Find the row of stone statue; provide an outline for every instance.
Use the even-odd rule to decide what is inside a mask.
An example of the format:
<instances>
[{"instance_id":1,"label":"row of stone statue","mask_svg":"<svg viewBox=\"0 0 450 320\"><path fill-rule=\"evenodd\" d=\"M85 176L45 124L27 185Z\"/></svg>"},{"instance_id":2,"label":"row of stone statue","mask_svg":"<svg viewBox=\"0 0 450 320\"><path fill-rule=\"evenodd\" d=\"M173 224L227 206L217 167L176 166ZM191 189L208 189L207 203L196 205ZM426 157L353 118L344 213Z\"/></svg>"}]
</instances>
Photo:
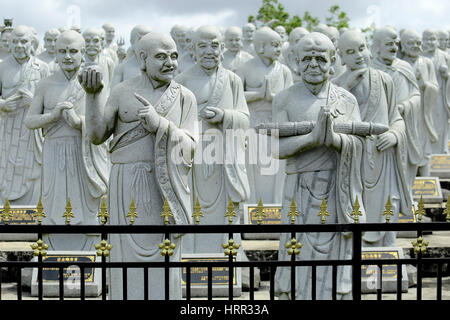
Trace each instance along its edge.
<instances>
[{"instance_id":1,"label":"row of stone statue","mask_svg":"<svg viewBox=\"0 0 450 320\"><path fill-rule=\"evenodd\" d=\"M44 223L65 224L62 215L66 201L70 197L74 211L82 213L73 217L72 224L96 224L100 198L108 193L111 224L126 224L129 201L133 196L140 216L136 224L162 225L159 215L166 198L172 212L171 223L187 224L192 222L193 199L199 199L204 215L201 224L226 224L223 214L230 196L241 217L243 203L281 203L285 213L294 198L301 212L295 223L321 223L317 213L323 198L327 199L330 223L352 223L351 211L356 198L361 200L361 222L380 222L385 200L390 195L395 222L400 212L411 216L413 182L419 167L426 175L431 152L443 153L447 150L432 151L433 142L447 146L448 111L447 98L448 54L437 48L437 32L424 33L425 56L421 55L420 36L407 29L401 33L403 60L398 58L398 34L392 27L376 29L370 51L364 35L355 29L341 33L331 27L321 26L312 34L301 28L292 30L288 38L266 26L257 29L251 25L229 28L223 33L215 26L203 26L193 29L174 26L171 35L154 31L143 25L136 26L130 33L131 46L124 57L123 44L116 49L112 25L83 30L53 30L45 35L45 52L39 54L34 30L27 26L18 26L1 33L9 36L0 69L1 98L0 103L0 202L8 198L12 205L35 205L40 195L48 216ZM154 245L163 241L160 234L111 235L111 261L157 261L161 258ZM351 237L346 234L301 234L302 257L308 259L344 258L351 255ZM205 253L222 252L223 235L200 234L174 237L176 260L184 252ZM91 236L48 235L47 242L53 250L81 250L92 247ZM310 130L282 136L272 135L270 141L266 135L249 130L261 124L288 124L314 122ZM366 245L391 246L395 244L395 232L372 232L363 238ZM363 122L386 130L379 135L335 131L340 123L360 128ZM344 297L349 291L349 270L344 266L339 274L338 293ZM279 294L289 293L289 274L281 268L276 277ZM121 297L121 274L111 269L111 298ZM331 292L331 270L324 266L322 291L325 296ZM144 278L133 273L127 279L139 288ZM164 276L156 273L149 281L157 287ZM308 273L297 276L300 286L308 285ZM179 281L174 280L172 292L177 299ZM286 248L281 244L279 258L286 258ZM225 138L237 131L232 144ZM140 296L131 288L128 297ZM297 295L310 291L297 288Z\"/></svg>"}]
</instances>

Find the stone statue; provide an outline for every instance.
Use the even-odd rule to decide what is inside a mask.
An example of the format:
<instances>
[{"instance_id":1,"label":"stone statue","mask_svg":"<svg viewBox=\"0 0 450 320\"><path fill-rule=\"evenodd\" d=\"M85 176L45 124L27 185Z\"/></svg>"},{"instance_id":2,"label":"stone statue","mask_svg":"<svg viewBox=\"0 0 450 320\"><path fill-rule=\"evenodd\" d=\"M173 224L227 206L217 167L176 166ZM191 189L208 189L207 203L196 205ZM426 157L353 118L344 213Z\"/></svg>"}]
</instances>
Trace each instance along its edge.
<instances>
[{"instance_id":1,"label":"stone statue","mask_svg":"<svg viewBox=\"0 0 450 320\"><path fill-rule=\"evenodd\" d=\"M339 50L342 60L346 66L346 71L333 82L347 90L355 96L358 103L362 121L386 125L390 127L388 131L377 136L373 135L367 136L364 141L364 150L362 159L361 172L363 187L363 205L367 208L366 215L367 222L374 223L384 223L386 218L382 215L389 196L390 197L394 216L391 221L398 221L399 213L410 213L412 204L409 195L409 182L405 176L407 161L405 156L407 148L406 143L405 123L397 108L394 83L391 77L384 72L370 67L370 58L371 54L366 44L366 39L360 31L349 30L341 35L339 42ZM365 246L395 246L396 232L366 232L363 237Z\"/></svg>"},{"instance_id":2,"label":"stone statue","mask_svg":"<svg viewBox=\"0 0 450 320\"><path fill-rule=\"evenodd\" d=\"M119 59L117 54L118 44L114 42L115 34L115 29L113 25L109 23L105 23L104 25L103 23L102 29L104 30L105 36L104 38L103 53L109 56L113 61L116 67L118 65L119 61Z\"/></svg>"},{"instance_id":3,"label":"stone statue","mask_svg":"<svg viewBox=\"0 0 450 320\"><path fill-rule=\"evenodd\" d=\"M405 29L401 35L401 46L403 53L403 60L407 61L414 69L421 95L421 110L418 116L418 135L421 141L421 145L420 149L424 152L422 160L419 164L418 174L421 176L430 176L430 164L432 151L431 144L438 141L438 136L433 121L433 113L439 93L439 86L437 80L433 63L429 58L421 55L422 51L421 46L421 36L415 30Z\"/></svg>"},{"instance_id":4,"label":"stone statue","mask_svg":"<svg viewBox=\"0 0 450 320\"><path fill-rule=\"evenodd\" d=\"M438 41L437 34L434 30L426 29L422 35L422 47L424 56L431 59L435 68L435 73L439 86L440 91L433 112L433 122L438 138L437 142L431 144L432 154L444 154L448 153L448 139L450 103L448 96L450 93L450 81L448 81L448 72L450 65L450 56L445 52L438 48Z\"/></svg>"},{"instance_id":5,"label":"stone statue","mask_svg":"<svg viewBox=\"0 0 450 320\"><path fill-rule=\"evenodd\" d=\"M256 53L254 47L253 40L256 29L255 25L252 23L247 23L242 27L243 39L243 46L242 50L243 50L249 53L254 56L256 56Z\"/></svg>"},{"instance_id":6,"label":"stone statue","mask_svg":"<svg viewBox=\"0 0 450 320\"><path fill-rule=\"evenodd\" d=\"M61 34L58 29L51 29L47 31L46 32L44 36L44 45L45 51L38 55L37 58L47 63L50 69L50 72L53 73L58 70L59 67L57 62L55 61L56 53L56 41L57 39L60 35Z\"/></svg>"},{"instance_id":7,"label":"stone statue","mask_svg":"<svg viewBox=\"0 0 450 320\"><path fill-rule=\"evenodd\" d=\"M1 93L0 102L0 182L0 202L4 203L7 196L12 205L36 205L39 199L42 150L42 135L40 131L31 131L23 123L34 95L35 89L39 81L49 75L49 69L46 63L38 59L31 54L33 48L32 44L34 36L30 28L26 26L16 26L10 36L10 48L12 54L0 63L0 89Z\"/></svg>"},{"instance_id":8,"label":"stone statue","mask_svg":"<svg viewBox=\"0 0 450 320\"><path fill-rule=\"evenodd\" d=\"M438 48L446 53L448 45L449 37L448 31L443 30L439 30L435 33L437 33L438 43Z\"/></svg>"},{"instance_id":9,"label":"stone statue","mask_svg":"<svg viewBox=\"0 0 450 320\"><path fill-rule=\"evenodd\" d=\"M262 27L255 32L254 43L257 56L243 64L237 72L243 82L245 95L250 113L250 123L251 127L264 123L272 121L272 100L277 93L293 85L292 74L288 67L277 61L281 53L281 36L268 27ZM249 140L247 156L247 172L251 189L249 203L257 203L261 197L264 204L276 204L281 203L282 188L284 179L284 161L272 158L272 152L270 148L271 142L266 135L259 134ZM267 143L267 146L261 147Z\"/></svg>"},{"instance_id":10,"label":"stone statue","mask_svg":"<svg viewBox=\"0 0 450 320\"><path fill-rule=\"evenodd\" d=\"M134 224L153 225L160 225L164 223L160 215L163 211L163 205L166 199L173 215L168 221L172 224L187 224L191 222L191 208L188 178L198 134L197 121L197 106L195 97L190 91L173 80L177 64L176 44L169 35L151 31L140 40L141 47L137 53L142 71L140 76L125 80L113 88L105 105L101 72L91 68L83 71L80 80L86 92L86 129L92 143L100 144L112 137L109 147L110 157L112 164L109 180L109 197L110 225L128 225L127 215L131 201L134 197L138 217ZM110 254L110 261L164 261L157 244L164 242L164 234L131 234L115 235L111 234L110 239L113 249ZM142 268L128 270L128 299L143 299L144 295L143 289L144 275ZM149 274L149 300L164 299L164 269L152 269ZM122 270L111 268L110 273L110 300L122 299ZM173 267L170 271L170 300L181 299L181 270ZM176 245L171 260L178 261L181 255L181 235L171 234L170 241Z\"/></svg>"},{"instance_id":11,"label":"stone statue","mask_svg":"<svg viewBox=\"0 0 450 320\"><path fill-rule=\"evenodd\" d=\"M295 200L299 214L295 221L296 224L321 224L321 218L318 214L323 198L326 202L329 215L326 223L353 223L350 213L356 198L361 199L362 188L360 168L363 143L359 136L335 133L332 126L336 122L360 121L358 105L353 95L330 82L330 70L335 60L335 48L330 39L321 33L312 32L301 39L298 45L299 70L303 80L277 94L274 99L273 116L275 122L317 121L311 132L307 134L280 138L279 157L286 159L286 178L283 191L282 212L282 223L286 224L291 223L291 217L286 216L290 210L291 200ZM349 259L352 255L352 242L351 233L297 233L297 242L302 242L301 255L296 255L296 259L305 260ZM316 299L332 299L332 266L318 266L317 270ZM311 267L296 267L296 292L295 299L311 299ZM275 276L275 291L280 299L291 299L291 290L290 267L278 267ZM351 266L342 266L337 268L337 299L351 298ZM290 260L285 244L291 240L290 234L280 234L279 260ZM364 208L361 206L362 215L359 221L365 222Z\"/></svg>"},{"instance_id":12,"label":"stone statue","mask_svg":"<svg viewBox=\"0 0 450 320\"><path fill-rule=\"evenodd\" d=\"M38 56L39 55L44 51L44 47L42 45L39 41L37 32L35 28L34 27L30 27L31 30L33 34L33 48L32 53L34 56Z\"/></svg>"},{"instance_id":13,"label":"stone statue","mask_svg":"<svg viewBox=\"0 0 450 320\"><path fill-rule=\"evenodd\" d=\"M194 32L195 34L195 29L193 28L189 28L184 34L182 44L183 42L184 51L184 55L180 56L178 62L178 67L177 72L180 73L190 68L196 63L195 59L195 55L193 49L193 45L192 40Z\"/></svg>"},{"instance_id":14,"label":"stone statue","mask_svg":"<svg viewBox=\"0 0 450 320\"><path fill-rule=\"evenodd\" d=\"M301 27L297 27L292 30L289 35L288 40L288 45L282 52L282 57L284 61L284 64L288 66L291 71L294 83L301 81L301 77L298 72L298 64L297 57L295 53L296 50L295 47L303 36L309 33L308 29Z\"/></svg>"},{"instance_id":15,"label":"stone statue","mask_svg":"<svg viewBox=\"0 0 450 320\"><path fill-rule=\"evenodd\" d=\"M113 77L111 87L112 88L119 83L131 78L141 75L141 70L136 51L139 40L145 35L151 31L149 27L145 25L136 25L131 31L130 35L130 39L131 45L129 55L115 68Z\"/></svg>"},{"instance_id":16,"label":"stone statue","mask_svg":"<svg viewBox=\"0 0 450 320\"><path fill-rule=\"evenodd\" d=\"M324 34L329 37L336 49L338 48L338 44L340 36L340 33L338 29L334 27L325 25L326 24L319 24L316 28L315 32L319 32ZM337 77L345 71L345 67L343 65L341 61L340 55L336 55L336 62L332 70L332 76L333 78Z\"/></svg>"},{"instance_id":17,"label":"stone statue","mask_svg":"<svg viewBox=\"0 0 450 320\"><path fill-rule=\"evenodd\" d=\"M249 126L249 114L241 80L237 75L221 66L220 61L224 46L221 32L214 26L202 26L197 29L193 37L193 46L197 62L194 66L176 77L176 81L185 86L194 93L197 101L202 139L202 146L197 147L195 161L192 170L192 192L193 206L198 196L204 217L200 220L200 224L226 224L228 219L225 215L230 196L234 204L235 211L242 210L243 202L248 199L250 191L245 165L246 130ZM184 241L186 253L223 253L222 244L227 242L228 234L194 234ZM218 157L214 159L209 159L203 155L209 150ZM237 139L237 143L229 140L230 134ZM240 242L240 236L235 234L235 241ZM239 224L239 216L232 222ZM217 137L211 138L220 134L221 138Z\"/></svg>"},{"instance_id":18,"label":"stone statue","mask_svg":"<svg viewBox=\"0 0 450 320\"><path fill-rule=\"evenodd\" d=\"M409 184L410 194L409 196L412 202L412 188L418 169L423 157L423 150L421 150L421 140L418 129L419 125L420 105L421 99L416 77L411 65L397 57L398 45L399 40L395 29L387 26L375 30L372 49L375 57L372 61L373 67L389 74L394 82L396 102L399 111L404 120L407 139L406 143L407 147L406 157L407 155L406 178ZM408 209L408 212L401 212L407 215L412 214Z\"/></svg>"},{"instance_id":19,"label":"stone statue","mask_svg":"<svg viewBox=\"0 0 450 320\"><path fill-rule=\"evenodd\" d=\"M44 137L42 160L41 191L42 201L47 217L43 223L65 225L63 214L69 197L74 215L71 224L84 224L93 225L98 224L97 214L99 210L100 198L106 194L107 188L108 169L105 144L93 145L87 138L85 127L85 93L77 79L85 50L83 37L75 31L67 31L58 38L56 45L56 58L60 67L54 74L42 80L37 87L25 123L29 129L42 129ZM52 234L44 237L44 242L48 244L52 250L61 250L92 251L95 244L100 242L100 237L95 235L73 234Z\"/></svg>"},{"instance_id":20,"label":"stone statue","mask_svg":"<svg viewBox=\"0 0 450 320\"><path fill-rule=\"evenodd\" d=\"M225 32L225 42L224 40L226 50L223 54L223 59L222 66L229 70L235 72L240 68L242 64L243 64L254 57L251 54L241 49L243 48L242 39L242 32L241 28L237 27L229 27Z\"/></svg>"},{"instance_id":21,"label":"stone statue","mask_svg":"<svg viewBox=\"0 0 450 320\"><path fill-rule=\"evenodd\" d=\"M1 33L1 37L0 56L0 60L4 60L5 59L9 56L11 52L9 46L9 38L13 29L6 27Z\"/></svg>"},{"instance_id":22,"label":"stone statue","mask_svg":"<svg viewBox=\"0 0 450 320\"><path fill-rule=\"evenodd\" d=\"M186 48L186 42L185 40L188 32L190 31L188 27L183 25L177 24L172 27L170 33L177 46L177 49L180 57L181 57L188 53L188 48Z\"/></svg>"},{"instance_id":23,"label":"stone statue","mask_svg":"<svg viewBox=\"0 0 450 320\"><path fill-rule=\"evenodd\" d=\"M85 67L90 66L96 66L100 69L103 76L103 83L105 87L105 90L109 90L111 85L115 66L114 61L107 55L102 55L103 48L104 34L104 30L101 28L87 28L82 34L85 41L86 48L85 51Z\"/></svg>"}]
</instances>

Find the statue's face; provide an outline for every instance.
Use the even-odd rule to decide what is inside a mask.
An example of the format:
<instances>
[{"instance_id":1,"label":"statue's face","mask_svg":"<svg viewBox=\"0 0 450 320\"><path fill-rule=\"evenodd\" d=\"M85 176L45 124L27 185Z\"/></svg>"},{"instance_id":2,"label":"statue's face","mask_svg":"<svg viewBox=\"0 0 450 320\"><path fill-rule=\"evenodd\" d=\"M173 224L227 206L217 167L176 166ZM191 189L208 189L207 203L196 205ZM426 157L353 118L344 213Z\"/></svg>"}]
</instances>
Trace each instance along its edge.
<instances>
[{"instance_id":1,"label":"statue's face","mask_svg":"<svg viewBox=\"0 0 450 320\"><path fill-rule=\"evenodd\" d=\"M255 31L255 28L250 26L244 26L242 32L243 30L243 38L248 41L254 40L253 39Z\"/></svg>"},{"instance_id":2,"label":"statue's face","mask_svg":"<svg viewBox=\"0 0 450 320\"><path fill-rule=\"evenodd\" d=\"M9 41L9 47L14 57L18 60L22 60L27 59L30 57L33 46L32 41L32 37L33 37L31 32L27 33L17 33L13 32L10 36Z\"/></svg>"},{"instance_id":3,"label":"statue's face","mask_svg":"<svg viewBox=\"0 0 450 320\"><path fill-rule=\"evenodd\" d=\"M422 39L423 46L422 44L422 46L424 51L427 52L433 52L438 46L438 40L436 34L432 33L424 33Z\"/></svg>"},{"instance_id":4,"label":"statue's face","mask_svg":"<svg viewBox=\"0 0 450 320\"><path fill-rule=\"evenodd\" d=\"M366 43L363 37L354 37L350 39L345 39L345 41L340 44L340 50L343 61L347 67L352 71L367 68L370 62L370 52L366 45Z\"/></svg>"},{"instance_id":5,"label":"statue's face","mask_svg":"<svg viewBox=\"0 0 450 320\"><path fill-rule=\"evenodd\" d=\"M225 40L225 47L232 52L236 53L236 52L240 51L243 46L241 33L237 32L233 32L235 31L226 33Z\"/></svg>"},{"instance_id":6,"label":"statue's face","mask_svg":"<svg viewBox=\"0 0 450 320\"><path fill-rule=\"evenodd\" d=\"M421 54L422 50L421 49L422 43L421 38L417 35L408 35L401 43L403 52L408 56L413 57L417 57Z\"/></svg>"},{"instance_id":7,"label":"statue's face","mask_svg":"<svg viewBox=\"0 0 450 320\"><path fill-rule=\"evenodd\" d=\"M223 44L218 37L214 35L201 35L194 43L194 49L197 63L203 68L208 69L212 69L216 68L219 64L221 55L223 48Z\"/></svg>"},{"instance_id":8,"label":"statue's face","mask_svg":"<svg viewBox=\"0 0 450 320\"><path fill-rule=\"evenodd\" d=\"M446 50L448 41L448 35L443 33L440 33L438 37L438 47L442 50Z\"/></svg>"},{"instance_id":9,"label":"statue's face","mask_svg":"<svg viewBox=\"0 0 450 320\"><path fill-rule=\"evenodd\" d=\"M378 54L381 59L391 62L395 60L398 49L398 39L395 35L395 37L390 36L386 36L380 41L378 49Z\"/></svg>"},{"instance_id":10,"label":"statue's face","mask_svg":"<svg viewBox=\"0 0 450 320\"><path fill-rule=\"evenodd\" d=\"M97 56L102 50L103 45L103 41L101 35L92 33L93 34L88 34L84 35L85 42L86 48L86 54L93 57Z\"/></svg>"},{"instance_id":11,"label":"statue's face","mask_svg":"<svg viewBox=\"0 0 450 320\"><path fill-rule=\"evenodd\" d=\"M114 40L115 36L115 30L114 28L106 27L105 29L104 27L105 33L105 40L108 42L112 42Z\"/></svg>"},{"instance_id":12,"label":"statue's face","mask_svg":"<svg viewBox=\"0 0 450 320\"><path fill-rule=\"evenodd\" d=\"M177 45L180 46L180 47L182 50L187 49L186 46L186 32L181 30L175 32L175 36Z\"/></svg>"},{"instance_id":13,"label":"statue's face","mask_svg":"<svg viewBox=\"0 0 450 320\"><path fill-rule=\"evenodd\" d=\"M332 63L330 55L326 48L323 48L323 50L319 50L315 49L309 50L300 49L298 55L299 63L298 61L299 70L303 80L307 83L314 84L318 84L322 83L328 79L330 75L329 74Z\"/></svg>"},{"instance_id":14,"label":"statue's face","mask_svg":"<svg viewBox=\"0 0 450 320\"><path fill-rule=\"evenodd\" d=\"M281 53L281 41L278 39L273 38L271 39L267 39L264 43L263 51L262 56L271 60L278 60L279 57Z\"/></svg>"},{"instance_id":15,"label":"statue's face","mask_svg":"<svg viewBox=\"0 0 450 320\"><path fill-rule=\"evenodd\" d=\"M67 40L58 43L56 50L56 60L61 68L63 70L69 72L77 70L80 66L82 62L83 58L83 46L81 42L76 40L73 41Z\"/></svg>"},{"instance_id":16,"label":"statue's face","mask_svg":"<svg viewBox=\"0 0 450 320\"><path fill-rule=\"evenodd\" d=\"M286 30L282 27L278 26L280 27L277 27L273 30L275 31L279 34L283 41L285 41L287 37L287 35Z\"/></svg>"},{"instance_id":17,"label":"statue's face","mask_svg":"<svg viewBox=\"0 0 450 320\"><path fill-rule=\"evenodd\" d=\"M9 41L9 40L11 33L9 32L3 32L1 36L1 43L2 49L8 52L10 52Z\"/></svg>"},{"instance_id":18,"label":"statue's face","mask_svg":"<svg viewBox=\"0 0 450 320\"><path fill-rule=\"evenodd\" d=\"M162 41L151 47L147 50L147 56L145 60L146 74L152 79L158 82L163 83L167 83L171 81L175 76L175 72L178 66L178 54L175 42Z\"/></svg>"},{"instance_id":19,"label":"statue's face","mask_svg":"<svg viewBox=\"0 0 450 320\"><path fill-rule=\"evenodd\" d=\"M56 40L58 36L58 35L51 34L47 34L44 39L44 47L50 54L54 54L56 51Z\"/></svg>"}]
</instances>

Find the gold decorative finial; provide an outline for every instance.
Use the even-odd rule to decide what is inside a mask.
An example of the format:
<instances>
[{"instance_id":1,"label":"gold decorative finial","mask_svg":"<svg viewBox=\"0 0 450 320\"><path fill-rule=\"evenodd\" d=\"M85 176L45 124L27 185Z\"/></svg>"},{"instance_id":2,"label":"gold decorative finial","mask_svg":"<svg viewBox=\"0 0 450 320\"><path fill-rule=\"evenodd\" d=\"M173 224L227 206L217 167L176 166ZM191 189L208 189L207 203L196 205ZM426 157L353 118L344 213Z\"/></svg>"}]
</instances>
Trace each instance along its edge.
<instances>
[{"instance_id":1,"label":"gold decorative finial","mask_svg":"<svg viewBox=\"0 0 450 320\"><path fill-rule=\"evenodd\" d=\"M98 213L97 217L101 218L101 223L104 225L107 221L108 218L109 220L109 215L107 209L106 198L107 197L103 196L101 201L100 210Z\"/></svg>"},{"instance_id":2,"label":"gold decorative finial","mask_svg":"<svg viewBox=\"0 0 450 320\"><path fill-rule=\"evenodd\" d=\"M103 256L108 257L113 246L103 239L104 240L101 240L100 244L95 244L94 246L97 251L97 253L96 251L97 256Z\"/></svg>"},{"instance_id":3,"label":"gold decorative finial","mask_svg":"<svg viewBox=\"0 0 450 320\"><path fill-rule=\"evenodd\" d=\"M47 217L46 216L45 212L43 211L42 196L40 196L36 209L36 210L32 215L33 219L36 219L37 217L37 223L40 225L42 222L43 218Z\"/></svg>"},{"instance_id":4,"label":"gold decorative finial","mask_svg":"<svg viewBox=\"0 0 450 320\"><path fill-rule=\"evenodd\" d=\"M138 218L138 213L136 211L136 207L134 198L133 196L130 204L129 211L126 217L129 218L130 218L130 224L133 225L134 223L135 218Z\"/></svg>"},{"instance_id":5,"label":"gold decorative finial","mask_svg":"<svg viewBox=\"0 0 450 320\"><path fill-rule=\"evenodd\" d=\"M291 220L291 224L295 224L296 218L298 215L299 217L299 212L297 210L297 206L294 197L292 197L290 208L290 210L287 215Z\"/></svg>"},{"instance_id":6,"label":"gold decorative finial","mask_svg":"<svg viewBox=\"0 0 450 320\"><path fill-rule=\"evenodd\" d=\"M359 216L362 216L362 214L360 210L360 205L358 200L358 196L356 196L355 202L353 206L353 209L350 215L353 217L355 223L358 223L359 221Z\"/></svg>"},{"instance_id":7,"label":"gold decorative finial","mask_svg":"<svg viewBox=\"0 0 450 320\"><path fill-rule=\"evenodd\" d=\"M422 237L418 237L417 241L411 243L414 247L414 253L416 254L420 253L419 252L423 254L426 253L428 244L429 244L428 241L424 240Z\"/></svg>"},{"instance_id":8,"label":"gold decorative finial","mask_svg":"<svg viewBox=\"0 0 450 320\"><path fill-rule=\"evenodd\" d=\"M3 222L7 225L9 222L11 218L12 220L13 215L11 211L10 203L9 202L8 197L6 197L5 202L3 209L3 211L0 215L0 221L3 220Z\"/></svg>"},{"instance_id":9,"label":"gold decorative finial","mask_svg":"<svg viewBox=\"0 0 450 320\"><path fill-rule=\"evenodd\" d=\"M285 246L288 250L287 251L288 255L299 255L300 253L300 248L302 248L302 243L298 242L297 241L294 237L290 241L285 244Z\"/></svg>"},{"instance_id":10,"label":"gold decorative finial","mask_svg":"<svg viewBox=\"0 0 450 320\"><path fill-rule=\"evenodd\" d=\"M393 207L391 203L390 196L388 196L387 202L385 206L385 209L382 214L385 218L386 223L389 223L390 221L390 217L394 215L393 210L392 212L392 207Z\"/></svg>"},{"instance_id":11,"label":"gold decorative finial","mask_svg":"<svg viewBox=\"0 0 450 320\"><path fill-rule=\"evenodd\" d=\"M416 219L417 221L421 222L422 220L423 215L425 215L425 211L424 204L422 196L421 196L418 203L418 210L415 211Z\"/></svg>"},{"instance_id":12,"label":"gold decorative finial","mask_svg":"<svg viewBox=\"0 0 450 320\"><path fill-rule=\"evenodd\" d=\"M160 250L161 248L160 252L162 256L167 256L165 255L171 256L174 254L174 250L176 247L176 245L166 238L162 244L161 242L158 246Z\"/></svg>"},{"instance_id":13,"label":"gold decorative finial","mask_svg":"<svg viewBox=\"0 0 450 320\"><path fill-rule=\"evenodd\" d=\"M446 217L446 221L449 222L450 222L450 195L448 195L448 196L445 208L443 211L443 215L447 216Z\"/></svg>"},{"instance_id":14,"label":"gold decorative finial","mask_svg":"<svg viewBox=\"0 0 450 320\"><path fill-rule=\"evenodd\" d=\"M257 222L257 224L261 224L264 220L265 216L266 218L266 214L264 211L264 206L262 201L262 197L260 197L257 207L257 210L255 214L254 214L256 218Z\"/></svg>"},{"instance_id":15,"label":"gold decorative finial","mask_svg":"<svg viewBox=\"0 0 450 320\"><path fill-rule=\"evenodd\" d=\"M225 255L229 256L232 255L237 255L237 249L239 249L240 245L241 244L234 243L234 241L231 237L228 241L228 243L222 244L222 246L225 250L224 251Z\"/></svg>"},{"instance_id":16,"label":"gold decorative finial","mask_svg":"<svg viewBox=\"0 0 450 320\"><path fill-rule=\"evenodd\" d=\"M166 196L163 206L163 211L160 216L164 219L164 223L165 225L169 224L169 217L173 217L173 215L170 208L167 197Z\"/></svg>"},{"instance_id":17,"label":"gold decorative finial","mask_svg":"<svg viewBox=\"0 0 450 320\"><path fill-rule=\"evenodd\" d=\"M196 201L194 205L194 208L192 216L195 220L195 224L199 224L200 221L200 217L202 217L204 216L202 212L201 211L201 205L200 205L198 197L197 196Z\"/></svg>"},{"instance_id":18,"label":"gold decorative finial","mask_svg":"<svg viewBox=\"0 0 450 320\"><path fill-rule=\"evenodd\" d=\"M48 249L48 245L44 243L42 239L38 239L36 243L31 244L31 249L32 247L34 256L40 256L38 255L45 256L46 256L47 252L45 251Z\"/></svg>"},{"instance_id":19,"label":"gold decorative finial","mask_svg":"<svg viewBox=\"0 0 450 320\"><path fill-rule=\"evenodd\" d=\"M227 207L227 212L225 214L225 218L229 217L228 218L228 223L231 224L232 224L233 220L234 219L232 218L237 216L235 211L234 210L234 204L231 197L229 197L229 201Z\"/></svg>"},{"instance_id":20,"label":"gold decorative finial","mask_svg":"<svg viewBox=\"0 0 450 320\"><path fill-rule=\"evenodd\" d=\"M66 209L63 215L66 221L65 221L67 225L69 225L71 220L71 219L75 217L73 212L72 211L72 206L70 201L70 197L68 197L68 200L65 209Z\"/></svg>"},{"instance_id":21,"label":"gold decorative finial","mask_svg":"<svg viewBox=\"0 0 450 320\"><path fill-rule=\"evenodd\" d=\"M325 199L325 197L323 197L322 202L320 206L320 210L318 214L321 218L321 223L324 224L325 224L326 220L326 217L329 216L329 212L327 210L327 205Z\"/></svg>"}]
</instances>

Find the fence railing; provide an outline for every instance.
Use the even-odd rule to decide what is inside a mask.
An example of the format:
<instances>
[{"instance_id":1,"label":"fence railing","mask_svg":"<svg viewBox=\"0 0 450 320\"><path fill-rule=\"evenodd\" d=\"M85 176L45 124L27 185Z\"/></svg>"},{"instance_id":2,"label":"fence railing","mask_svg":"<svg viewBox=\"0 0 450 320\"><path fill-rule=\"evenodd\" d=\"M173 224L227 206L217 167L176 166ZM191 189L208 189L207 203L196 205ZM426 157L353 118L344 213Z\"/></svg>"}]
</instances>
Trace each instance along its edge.
<instances>
[{"instance_id":1,"label":"fence railing","mask_svg":"<svg viewBox=\"0 0 450 320\"><path fill-rule=\"evenodd\" d=\"M296 266L311 266L313 283L311 287L311 299L316 300L316 288L315 281L318 266L332 266L332 299L337 299L337 267L347 265L352 266L352 300L362 300L361 281L361 266L366 265L375 265L382 269L382 265L397 265L397 300L402 300L402 266L409 264L417 266L417 300L422 300L422 265L437 265L436 300L442 300L442 265L450 263L450 257L440 258L430 258L424 257L428 243L422 238L425 231L450 231L449 222L436 222L418 223L392 223L316 224L305 225L293 224L263 225L106 225L0 225L0 233L24 233L37 234L38 242L32 246L38 261L0 261L0 268L17 268L17 299L22 300L21 276L23 268L38 268L38 301L43 299L43 283L42 272L43 268L57 268L59 272L59 299L64 300L64 285L63 270L74 265L78 266L82 276L87 268L99 268L101 272L102 300L108 300L106 273L109 268L122 268L123 280L123 299L127 300L127 270L131 268L142 268L144 275L143 291L145 300L149 299L148 275L152 268L163 268L165 272L165 299L169 300L170 268L186 268L186 300L191 300L191 271L197 267L208 268L207 300L213 299L212 269L218 267L229 268L228 299L233 301L233 273L236 268L249 268L250 279L249 300L255 300L255 290L253 276L256 268L269 268L270 274L269 300L275 300L275 272L277 267L289 267L291 271L291 297L295 299ZM153 262L135 262L131 261L111 262L107 257L110 250L114 250L108 243L108 236L112 234L163 234L167 240L174 234L206 233L227 234L231 240L234 234L253 233L286 233L291 235L290 239L297 239L300 233L316 233L329 232L350 232L352 240L352 258L345 260L301 260L301 246L292 246L290 260L252 261L237 261L233 258L240 243L229 243L230 247L224 246L224 254L228 257L228 261L172 261L170 254L170 242L162 243L159 247L165 261ZM42 261L48 248L41 241L43 234L100 234L102 241L96 245L97 255L101 256L101 262L58 262ZM414 247L415 257L402 259L362 259L362 237L364 233L373 231L415 231L418 239L412 239L410 246ZM85 279L80 276L80 299L85 301ZM377 299L382 300L382 280L377 289ZM0 277L0 299L2 288L2 282Z\"/></svg>"}]
</instances>

